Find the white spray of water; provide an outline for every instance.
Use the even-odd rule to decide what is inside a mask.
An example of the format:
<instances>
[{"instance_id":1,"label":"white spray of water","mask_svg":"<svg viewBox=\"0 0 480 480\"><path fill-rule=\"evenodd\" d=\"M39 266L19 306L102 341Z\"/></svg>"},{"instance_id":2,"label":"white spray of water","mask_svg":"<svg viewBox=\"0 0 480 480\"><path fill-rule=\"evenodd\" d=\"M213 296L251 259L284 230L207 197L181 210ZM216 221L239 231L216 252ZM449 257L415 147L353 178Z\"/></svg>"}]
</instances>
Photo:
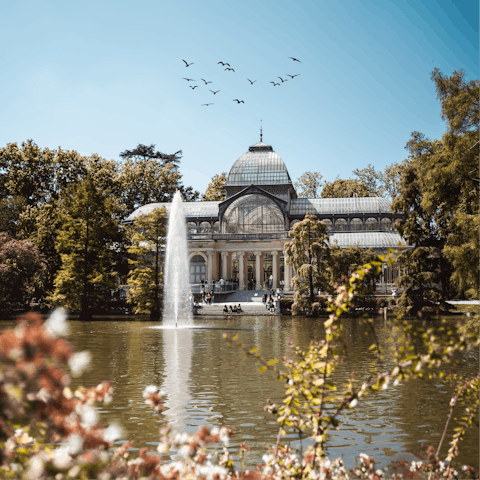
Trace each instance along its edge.
<instances>
[{"instance_id":1,"label":"white spray of water","mask_svg":"<svg viewBox=\"0 0 480 480\"><path fill-rule=\"evenodd\" d=\"M187 243L187 233L185 217L183 210L183 203L180 191L176 191L169 214L167 233L166 254L164 285L164 297L163 320L163 325L180 326L192 323L192 311L191 294L189 280L189 267Z\"/></svg>"}]
</instances>

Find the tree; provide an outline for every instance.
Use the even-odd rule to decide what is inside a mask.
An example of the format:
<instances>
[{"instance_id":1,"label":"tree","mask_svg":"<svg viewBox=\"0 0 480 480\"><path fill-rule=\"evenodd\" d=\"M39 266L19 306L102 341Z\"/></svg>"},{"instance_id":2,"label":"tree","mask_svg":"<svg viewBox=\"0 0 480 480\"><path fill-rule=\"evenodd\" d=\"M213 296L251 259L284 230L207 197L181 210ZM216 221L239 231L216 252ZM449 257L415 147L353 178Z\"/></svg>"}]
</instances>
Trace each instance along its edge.
<instances>
[{"instance_id":1,"label":"tree","mask_svg":"<svg viewBox=\"0 0 480 480\"><path fill-rule=\"evenodd\" d=\"M120 155L124 160L120 170L120 183L122 191L123 202L126 207L127 213L130 213L140 206L150 203L172 201L174 193L179 189L186 201L194 201L201 195L191 187L184 187L181 181L182 176L179 171L179 165L182 154L181 150L173 154L165 154L161 152L155 151L155 145L147 146L140 144L135 149L123 151Z\"/></svg>"},{"instance_id":2,"label":"tree","mask_svg":"<svg viewBox=\"0 0 480 480\"><path fill-rule=\"evenodd\" d=\"M433 152L440 145L431 142L422 135L414 132L414 138L407 144L411 153L412 163L405 172L400 185L400 195L393 201L392 208L394 212L403 211L403 218L396 223L397 230L407 241L412 248L403 251L399 257L399 262L405 273L398 278L398 284L404 291L398 303L404 313L416 315L426 307L431 309L446 308L446 300L449 295L449 279L452 269L442 256L444 242L439 233L438 226L431 211L424 208L423 196L425 177L418 164L418 159Z\"/></svg>"},{"instance_id":3,"label":"tree","mask_svg":"<svg viewBox=\"0 0 480 480\"><path fill-rule=\"evenodd\" d=\"M54 282L54 291L50 298L52 304L62 306L71 310L79 310L81 319L91 318L92 308L105 305L105 298L115 286L115 271L113 267L116 259L115 247L121 240L121 232L119 222L116 216L116 206L113 198L109 197L109 191L104 191L97 187L88 174L86 179L78 185L71 185L67 190L62 200L61 221L55 246L61 257L61 265Z\"/></svg>"},{"instance_id":4,"label":"tree","mask_svg":"<svg viewBox=\"0 0 480 480\"><path fill-rule=\"evenodd\" d=\"M360 197L368 197L375 196L375 192L374 192L367 186L363 184L358 180L346 179L348 180L337 179L333 182L326 182L325 186L322 191L321 196L323 198L339 198L352 197L355 193Z\"/></svg>"},{"instance_id":5,"label":"tree","mask_svg":"<svg viewBox=\"0 0 480 480\"><path fill-rule=\"evenodd\" d=\"M406 145L410 153L408 165L402 179L399 199L392 204L395 209L404 211L404 218L400 223L400 230L408 242L417 247L431 240L437 249L435 256L441 264L450 266L443 272L450 271L449 279L459 295L478 298L479 284L478 270L480 245L479 240L480 228L478 195L479 191L479 180L475 177L478 167L479 86L479 80L466 81L462 70L455 72L449 78L436 69L430 75L436 86L437 94L442 106L442 117L447 123L447 130L441 140L431 141L419 132L412 132L412 138ZM414 180L414 186L407 184L409 179ZM442 284L446 286L447 281L442 278ZM415 186L416 193L411 192Z\"/></svg>"},{"instance_id":6,"label":"tree","mask_svg":"<svg viewBox=\"0 0 480 480\"><path fill-rule=\"evenodd\" d=\"M130 288L128 292L128 301L134 305L136 314L149 314L153 318L158 319L161 311L161 304L163 287L161 267L165 245L165 237L167 216L165 207L159 209L155 209L150 213L137 217L133 229L132 244L126 248L133 257L128 262L135 267L129 272L127 281Z\"/></svg>"},{"instance_id":7,"label":"tree","mask_svg":"<svg viewBox=\"0 0 480 480\"><path fill-rule=\"evenodd\" d=\"M354 169L353 173L357 178L358 182L367 187L368 191L372 193L375 196L383 196L383 179L382 172L376 170L372 164L369 164L368 166L362 169Z\"/></svg>"},{"instance_id":8,"label":"tree","mask_svg":"<svg viewBox=\"0 0 480 480\"><path fill-rule=\"evenodd\" d=\"M320 198L321 191L325 184L322 180L323 176L320 172L313 172L307 171L298 178L294 185L300 198Z\"/></svg>"},{"instance_id":9,"label":"tree","mask_svg":"<svg viewBox=\"0 0 480 480\"><path fill-rule=\"evenodd\" d=\"M34 296L36 289L41 282L41 277L45 271L45 263L36 245L28 241L21 241L13 239L6 233L0 233L0 310L6 311L19 304L24 305L30 302Z\"/></svg>"},{"instance_id":10,"label":"tree","mask_svg":"<svg viewBox=\"0 0 480 480\"><path fill-rule=\"evenodd\" d=\"M292 314L297 315L303 311L308 315L315 314L319 308L315 290L328 291L330 285L327 272L329 255L328 240L325 223L316 219L314 215L307 213L302 221L296 223L288 234L294 238L285 245L287 260L294 268L296 274L293 279L294 291L294 302L292 306Z\"/></svg>"},{"instance_id":11,"label":"tree","mask_svg":"<svg viewBox=\"0 0 480 480\"><path fill-rule=\"evenodd\" d=\"M33 205L45 202L49 198L54 175L54 164L55 152L46 148L41 150L32 140L28 140L22 143L20 149L16 143L10 143L4 148L0 148L0 183L3 187L0 192L3 198L18 196L23 197L28 205Z\"/></svg>"},{"instance_id":12,"label":"tree","mask_svg":"<svg viewBox=\"0 0 480 480\"><path fill-rule=\"evenodd\" d=\"M346 278L350 277L351 273L361 267L362 265L370 263L374 261L378 261L378 255L373 250L362 248L356 245L343 248L340 247L336 244L330 246L329 265L330 282L332 286L332 292L334 284L340 284L344 282Z\"/></svg>"},{"instance_id":13,"label":"tree","mask_svg":"<svg viewBox=\"0 0 480 480\"><path fill-rule=\"evenodd\" d=\"M211 181L208 185L204 195L202 197L202 201L221 201L225 199L226 193L223 187L227 180L226 176L226 172L222 172L221 174L217 174L213 176Z\"/></svg>"}]
</instances>

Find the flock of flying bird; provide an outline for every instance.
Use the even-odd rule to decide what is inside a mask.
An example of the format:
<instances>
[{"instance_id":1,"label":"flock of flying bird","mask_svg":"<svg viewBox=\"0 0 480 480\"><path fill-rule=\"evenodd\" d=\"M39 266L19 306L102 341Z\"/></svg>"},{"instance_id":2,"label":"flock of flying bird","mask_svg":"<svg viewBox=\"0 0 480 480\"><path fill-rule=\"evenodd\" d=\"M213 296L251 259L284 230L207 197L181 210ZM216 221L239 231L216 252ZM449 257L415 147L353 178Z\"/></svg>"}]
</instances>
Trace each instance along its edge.
<instances>
[{"instance_id":1,"label":"flock of flying bird","mask_svg":"<svg viewBox=\"0 0 480 480\"><path fill-rule=\"evenodd\" d=\"M220 61L216 64L225 67L224 71L230 71L235 72L234 68L231 67L229 63ZM289 81L286 78L278 77L282 83L277 83L273 81L269 81L275 86L279 86L283 83ZM189 63L185 60L181 60L185 63L185 67L190 67L194 63ZM292 75L285 74L292 80L301 74ZM216 91L209 89L209 90L214 96L222 90L219 90ZM197 80L183 77L187 82L195 82ZM197 85L189 85L190 89L194 90L200 86ZM205 85L206 86L212 82L201 78ZM288 57L295 62L302 63L297 59L293 57ZM242 101L244 100L234 99L238 104L246 102ZM247 78L252 86L257 80L251 80ZM215 103L205 103L200 106L209 106Z\"/></svg>"}]
</instances>

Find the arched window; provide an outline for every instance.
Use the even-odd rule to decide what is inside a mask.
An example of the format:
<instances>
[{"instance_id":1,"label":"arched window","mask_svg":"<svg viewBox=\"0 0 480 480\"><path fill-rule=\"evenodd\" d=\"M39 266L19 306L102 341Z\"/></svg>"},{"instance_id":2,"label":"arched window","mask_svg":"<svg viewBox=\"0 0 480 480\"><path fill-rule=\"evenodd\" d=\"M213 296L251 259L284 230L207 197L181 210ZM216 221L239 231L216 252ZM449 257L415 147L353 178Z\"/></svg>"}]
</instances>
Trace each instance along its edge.
<instances>
[{"instance_id":1,"label":"arched window","mask_svg":"<svg viewBox=\"0 0 480 480\"><path fill-rule=\"evenodd\" d=\"M379 229L378 228L378 220L375 218L368 218L366 221L365 226L366 224L366 230L370 230L370 231Z\"/></svg>"},{"instance_id":2,"label":"arched window","mask_svg":"<svg viewBox=\"0 0 480 480\"><path fill-rule=\"evenodd\" d=\"M359 231L363 229L362 220L358 218L354 218L350 220L350 230L353 231Z\"/></svg>"},{"instance_id":3,"label":"arched window","mask_svg":"<svg viewBox=\"0 0 480 480\"><path fill-rule=\"evenodd\" d=\"M326 227L327 231L332 231L333 229L333 224L331 220L327 219L323 219L322 221L326 224Z\"/></svg>"},{"instance_id":4,"label":"arched window","mask_svg":"<svg viewBox=\"0 0 480 480\"><path fill-rule=\"evenodd\" d=\"M215 223L214 221L213 228L213 232L215 233L219 233L220 231L220 223L221 222L217 221Z\"/></svg>"},{"instance_id":5,"label":"arched window","mask_svg":"<svg viewBox=\"0 0 480 480\"><path fill-rule=\"evenodd\" d=\"M193 222L188 222L187 227L189 235L190 234L194 234L198 233L197 229L197 225Z\"/></svg>"},{"instance_id":6,"label":"arched window","mask_svg":"<svg viewBox=\"0 0 480 480\"><path fill-rule=\"evenodd\" d=\"M267 197L259 194L250 194L236 199L227 209L223 217L222 224L222 232L227 233L247 233L245 234L276 232L280 232L285 230L284 219L282 212L276 203Z\"/></svg>"},{"instance_id":7,"label":"arched window","mask_svg":"<svg viewBox=\"0 0 480 480\"><path fill-rule=\"evenodd\" d=\"M203 221L205 222L201 222L200 225L199 233L210 233L211 231L211 226L209 222Z\"/></svg>"},{"instance_id":8,"label":"arched window","mask_svg":"<svg viewBox=\"0 0 480 480\"><path fill-rule=\"evenodd\" d=\"M390 219L388 218L382 218L381 223L381 230L384 231L388 231L392 230L392 223Z\"/></svg>"},{"instance_id":9,"label":"arched window","mask_svg":"<svg viewBox=\"0 0 480 480\"><path fill-rule=\"evenodd\" d=\"M347 221L344 219L340 218L335 221L335 231L347 231Z\"/></svg>"}]
</instances>

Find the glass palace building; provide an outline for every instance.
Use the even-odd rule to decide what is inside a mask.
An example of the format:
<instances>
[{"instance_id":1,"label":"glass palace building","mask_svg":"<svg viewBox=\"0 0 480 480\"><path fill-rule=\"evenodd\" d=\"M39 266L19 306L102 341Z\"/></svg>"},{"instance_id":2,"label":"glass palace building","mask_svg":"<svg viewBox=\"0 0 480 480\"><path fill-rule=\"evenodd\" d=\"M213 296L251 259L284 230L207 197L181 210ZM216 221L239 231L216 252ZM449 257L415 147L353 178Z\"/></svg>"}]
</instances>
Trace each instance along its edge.
<instances>
[{"instance_id":1,"label":"glass palace building","mask_svg":"<svg viewBox=\"0 0 480 480\"><path fill-rule=\"evenodd\" d=\"M284 246L291 238L287 233L295 223L303 219L306 213L311 213L327 224L329 243L344 247L356 245L384 253L390 248L406 247L406 243L393 228L393 223L399 216L392 213L390 201L379 197L326 198L298 198L284 161L276 154L271 146L264 143L261 136L260 142L250 147L232 166L224 186L226 197L224 201L200 201L183 203L188 225L188 242L190 265L190 282L195 285L204 282L211 284L222 278L240 290L261 289L272 279L272 288L282 288L286 292L292 291L293 272L284 255ZM397 267L387 267L378 288L386 293L391 288L398 273ZM168 214L170 203L152 203L138 208L125 221L131 222L140 215L149 213L156 208L165 207Z\"/></svg>"}]
</instances>

